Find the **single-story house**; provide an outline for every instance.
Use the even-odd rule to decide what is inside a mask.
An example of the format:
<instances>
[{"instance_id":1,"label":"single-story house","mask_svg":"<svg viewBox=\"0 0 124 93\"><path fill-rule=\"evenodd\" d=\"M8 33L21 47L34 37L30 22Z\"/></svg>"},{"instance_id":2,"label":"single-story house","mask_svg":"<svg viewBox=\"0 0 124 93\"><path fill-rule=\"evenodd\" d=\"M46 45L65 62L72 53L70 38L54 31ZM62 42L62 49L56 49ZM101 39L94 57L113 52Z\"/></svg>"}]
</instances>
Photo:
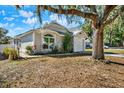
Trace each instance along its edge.
<instances>
[{"instance_id":1,"label":"single-story house","mask_svg":"<svg viewBox=\"0 0 124 93\"><path fill-rule=\"evenodd\" d=\"M57 46L59 50L60 49L61 49L63 45L63 39L65 34L68 33L72 36L73 40L72 41L73 52L83 52L85 49L85 40L87 37L86 33L83 31L79 29L77 30L71 30L71 31L65 27L55 22L50 22L52 23L46 24L41 28L28 31L24 33L20 34L16 36L15 37L15 46L19 47L20 52L26 52L26 47L28 46L32 46L34 49L35 53L40 53L38 52L44 53L52 51L51 46Z\"/></svg>"}]
</instances>

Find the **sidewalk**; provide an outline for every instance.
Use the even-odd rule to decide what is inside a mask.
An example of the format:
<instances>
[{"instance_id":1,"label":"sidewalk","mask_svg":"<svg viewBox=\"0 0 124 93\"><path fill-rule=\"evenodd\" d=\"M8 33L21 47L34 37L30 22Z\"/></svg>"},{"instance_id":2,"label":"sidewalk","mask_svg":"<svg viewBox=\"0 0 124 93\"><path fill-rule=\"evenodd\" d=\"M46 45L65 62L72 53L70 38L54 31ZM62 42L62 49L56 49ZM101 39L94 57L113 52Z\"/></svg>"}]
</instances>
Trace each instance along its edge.
<instances>
[{"instance_id":1,"label":"sidewalk","mask_svg":"<svg viewBox=\"0 0 124 93\"><path fill-rule=\"evenodd\" d=\"M20 57L25 58L35 58L43 56L41 55L29 55L25 53L20 53Z\"/></svg>"},{"instance_id":2,"label":"sidewalk","mask_svg":"<svg viewBox=\"0 0 124 93\"><path fill-rule=\"evenodd\" d=\"M120 57L124 58L124 54L105 54L105 56L109 56L116 57Z\"/></svg>"}]
</instances>

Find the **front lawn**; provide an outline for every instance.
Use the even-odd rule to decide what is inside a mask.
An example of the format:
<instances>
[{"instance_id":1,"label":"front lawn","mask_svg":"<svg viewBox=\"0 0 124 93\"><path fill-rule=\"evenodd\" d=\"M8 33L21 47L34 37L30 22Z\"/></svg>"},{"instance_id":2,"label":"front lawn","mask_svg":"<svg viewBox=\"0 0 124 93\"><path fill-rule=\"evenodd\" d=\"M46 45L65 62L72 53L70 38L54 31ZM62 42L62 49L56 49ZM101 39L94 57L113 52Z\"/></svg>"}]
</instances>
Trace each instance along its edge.
<instances>
[{"instance_id":1,"label":"front lawn","mask_svg":"<svg viewBox=\"0 0 124 93\"><path fill-rule=\"evenodd\" d=\"M69 57L65 56L67 57L43 57L39 58L27 59L19 61L7 62L0 62L0 87L124 87L124 66L115 64L107 64L97 61L92 60L90 56L75 56ZM124 62L124 59L122 58L118 58L114 59L112 57L108 57L105 59L113 59L114 62L115 61L119 61Z\"/></svg>"},{"instance_id":2,"label":"front lawn","mask_svg":"<svg viewBox=\"0 0 124 93\"><path fill-rule=\"evenodd\" d=\"M105 54L106 53L115 54L124 54L124 49L104 49ZM86 49L86 51L91 52L92 52L92 49Z\"/></svg>"}]
</instances>

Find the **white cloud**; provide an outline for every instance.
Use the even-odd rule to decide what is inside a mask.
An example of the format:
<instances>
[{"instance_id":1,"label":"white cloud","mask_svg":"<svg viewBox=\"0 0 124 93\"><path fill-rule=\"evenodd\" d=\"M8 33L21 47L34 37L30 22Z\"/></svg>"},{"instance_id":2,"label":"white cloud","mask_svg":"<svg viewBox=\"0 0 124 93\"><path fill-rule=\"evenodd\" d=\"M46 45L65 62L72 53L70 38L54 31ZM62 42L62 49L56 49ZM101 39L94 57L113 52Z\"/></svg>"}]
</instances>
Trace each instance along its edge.
<instances>
[{"instance_id":1,"label":"white cloud","mask_svg":"<svg viewBox=\"0 0 124 93\"><path fill-rule=\"evenodd\" d=\"M14 36L18 34L21 34L19 33L24 31L24 29L20 27L17 27L13 29L9 29L9 31L8 35L10 36Z\"/></svg>"},{"instance_id":2,"label":"white cloud","mask_svg":"<svg viewBox=\"0 0 124 93\"><path fill-rule=\"evenodd\" d=\"M3 9L1 12L0 10L0 14L5 15L5 11Z\"/></svg>"},{"instance_id":3,"label":"white cloud","mask_svg":"<svg viewBox=\"0 0 124 93\"><path fill-rule=\"evenodd\" d=\"M60 19L57 14L52 14L51 16L50 14L50 19L51 21L55 21L60 24L64 26L67 26L67 22L66 18L62 16L62 18Z\"/></svg>"},{"instance_id":4,"label":"white cloud","mask_svg":"<svg viewBox=\"0 0 124 93\"><path fill-rule=\"evenodd\" d=\"M0 27L6 28L11 27L12 27L16 24L13 23L9 24L10 23L0 23Z\"/></svg>"},{"instance_id":5,"label":"white cloud","mask_svg":"<svg viewBox=\"0 0 124 93\"><path fill-rule=\"evenodd\" d=\"M35 17L31 18L29 18L26 20L21 21L26 24L34 24L38 22L38 19Z\"/></svg>"},{"instance_id":6,"label":"white cloud","mask_svg":"<svg viewBox=\"0 0 124 93\"><path fill-rule=\"evenodd\" d=\"M11 21L15 19L16 18L10 17L5 17L4 20Z\"/></svg>"},{"instance_id":7,"label":"white cloud","mask_svg":"<svg viewBox=\"0 0 124 93\"><path fill-rule=\"evenodd\" d=\"M27 12L29 11L20 10L19 13L21 16L28 18L33 16L33 13L31 11Z\"/></svg>"},{"instance_id":8,"label":"white cloud","mask_svg":"<svg viewBox=\"0 0 124 93\"><path fill-rule=\"evenodd\" d=\"M18 31L23 30L23 28L19 27L18 27L14 29L14 31Z\"/></svg>"},{"instance_id":9,"label":"white cloud","mask_svg":"<svg viewBox=\"0 0 124 93\"><path fill-rule=\"evenodd\" d=\"M56 14L52 14L51 16L50 14L50 19L53 21L59 21L58 15Z\"/></svg>"},{"instance_id":10,"label":"white cloud","mask_svg":"<svg viewBox=\"0 0 124 93\"><path fill-rule=\"evenodd\" d=\"M0 23L0 27L4 27L4 28L8 27L9 24L7 23Z\"/></svg>"}]
</instances>

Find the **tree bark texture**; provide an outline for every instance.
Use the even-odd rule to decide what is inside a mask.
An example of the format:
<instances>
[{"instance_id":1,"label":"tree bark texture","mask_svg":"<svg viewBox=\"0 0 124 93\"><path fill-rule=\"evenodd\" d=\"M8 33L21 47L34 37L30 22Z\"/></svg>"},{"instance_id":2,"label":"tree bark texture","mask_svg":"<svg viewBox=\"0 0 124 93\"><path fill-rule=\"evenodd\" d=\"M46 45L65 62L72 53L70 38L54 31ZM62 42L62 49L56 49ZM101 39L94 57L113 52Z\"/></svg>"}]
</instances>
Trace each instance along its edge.
<instances>
[{"instance_id":1,"label":"tree bark texture","mask_svg":"<svg viewBox=\"0 0 124 93\"><path fill-rule=\"evenodd\" d=\"M93 36L93 48L92 57L95 59L99 59L97 60L101 59L104 59L104 54L103 41L103 28L101 25L99 28L95 29Z\"/></svg>"}]
</instances>

